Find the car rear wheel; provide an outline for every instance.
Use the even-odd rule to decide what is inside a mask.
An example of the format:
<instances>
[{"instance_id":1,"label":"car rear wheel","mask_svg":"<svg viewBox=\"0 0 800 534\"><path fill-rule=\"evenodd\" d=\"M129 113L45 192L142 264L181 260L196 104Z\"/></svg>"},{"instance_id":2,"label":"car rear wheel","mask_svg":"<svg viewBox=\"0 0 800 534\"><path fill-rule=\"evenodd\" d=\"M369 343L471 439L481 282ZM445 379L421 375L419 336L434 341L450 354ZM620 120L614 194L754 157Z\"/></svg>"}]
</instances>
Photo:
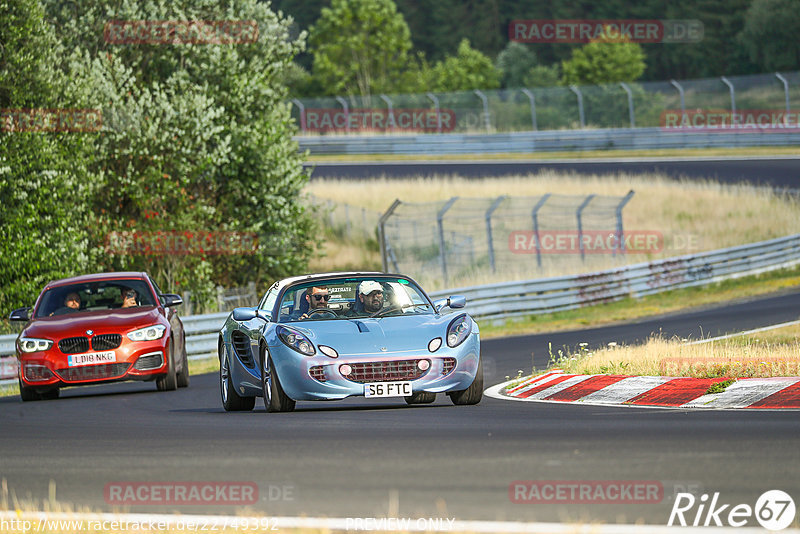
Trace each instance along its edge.
<instances>
[{"instance_id":1,"label":"car rear wheel","mask_svg":"<svg viewBox=\"0 0 800 534\"><path fill-rule=\"evenodd\" d=\"M168 359L168 372L156 379L156 384L158 391L172 391L177 389L177 376L175 368L174 349L174 340L170 340L169 356Z\"/></svg>"},{"instance_id":2,"label":"car rear wheel","mask_svg":"<svg viewBox=\"0 0 800 534\"><path fill-rule=\"evenodd\" d=\"M294 410L296 402L287 396L283 390L269 354L266 349L262 349L261 362L262 391L267 412L289 412Z\"/></svg>"},{"instance_id":3,"label":"car rear wheel","mask_svg":"<svg viewBox=\"0 0 800 534\"><path fill-rule=\"evenodd\" d=\"M426 404L433 403L436 398L436 393L428 392L417 392L409 396L404 397L407 404L411 405L416 404Z\"/></svg>"},{"instance_id":4,"label":"car rear wheel","mask_svg":"<svg viewBox=\"0 0 800 534\"><path fill-rule=\"evenodd\" d=\"M182 367L181 371L177 373L177 386L183 388L188 387L190 383L190 379L188 363L188 356L184 345L182 352Z\"/></svg>"},{"instance_id":5,"label":"car rear wheel","mask_svg":"<svg viewBox=\"0 0 800 534\"><path fill-rule=\"evenodd\" d=\"M32 388L24 386L21 380L17 379L19 380L19 388L21 400L24 402L34 401L41 400L41 396Z\"/></svg>"},{"instance_id":6,"label":"car rear wheel","mask_svg":"<svg viewBox=\"0 0 800 534\"><path fill-rule=\"evenodd\" d=\"M238 395L232 382L230 370L230 365L224 345L220 344L219 348L220 366L220 390L223 407L226 411L248 411L252 410L255 404L255 397L242 397Z\"/></svg>"},{"instance_id":7,"label":"car rear wheel","mask_svg":"<svg viewBox=\"0 0 800 534\"><path fill-rule=\"evenodd\" d=\"M454 405L473 405L477 404L481 401L483 392L483 379L482 360L479 360L479 363L475 378L468 389L459 391L455 391L447 393Z\"/></svg>"}]
</instances>

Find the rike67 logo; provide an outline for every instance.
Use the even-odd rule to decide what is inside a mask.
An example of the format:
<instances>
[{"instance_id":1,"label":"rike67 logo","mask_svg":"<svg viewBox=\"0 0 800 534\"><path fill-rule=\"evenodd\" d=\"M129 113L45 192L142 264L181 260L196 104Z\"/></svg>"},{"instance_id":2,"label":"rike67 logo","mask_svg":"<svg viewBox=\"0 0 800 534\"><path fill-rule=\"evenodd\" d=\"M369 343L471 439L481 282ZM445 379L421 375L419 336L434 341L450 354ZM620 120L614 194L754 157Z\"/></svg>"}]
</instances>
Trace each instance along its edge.
<instances>
[{"instance_id":1,"label":"rike67 logo","mask_svg":"<svg viewBox=\"0 0 800 534\"><path fill-rule=\"evenodd\" d=\"M667 526L720 526L729 525L733 527L743 527L749 523L754 526L751 520L755 519L763 528L773 531L778 531L786 528L794 521L796 509L794 501L788 494L780 490L770 490L763 493L752 508L749 504L740 504L734 505L721 503L719 497L721 493L715 492L709 502L709 494L703 494L697 499L692 493L677 493Z\"/></svg>"}]
</instances>

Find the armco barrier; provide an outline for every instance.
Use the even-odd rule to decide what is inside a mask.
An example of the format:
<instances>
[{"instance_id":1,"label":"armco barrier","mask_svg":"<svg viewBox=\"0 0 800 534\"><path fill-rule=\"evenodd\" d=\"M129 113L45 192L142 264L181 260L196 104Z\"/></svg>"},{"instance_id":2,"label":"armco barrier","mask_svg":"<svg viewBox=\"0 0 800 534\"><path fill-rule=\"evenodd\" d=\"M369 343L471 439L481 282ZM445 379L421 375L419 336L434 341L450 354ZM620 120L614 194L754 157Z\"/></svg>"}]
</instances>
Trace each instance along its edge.
<instances>
[{"instance_id":1,"label":"armco barrier","mask_svg":"<svg viewBox=\"0 0 800 534\"><path fill-rule=\"evenodd\" d=\"M632 296L637 297L679 288L705 285L725 280L793 266L800 264L800 234L747 245L628 266L587 274L503 283L438 291L429 295L434 299L457 294L466 296L468 304L467 310L477 319L499 319L523 315L531 315L573 309ZM217 333L229 313L225 312L214 314L182 317L187 336L187 352L194 358L216 352ZM13 355L15 335L0 336L0 356ZM11 358L1 358L0 379L14 377L17 367L7 363L16 361Z\"/></svg>"},{"instance_id":2,"label":"armco barrier","mask_svg":"<svg viewBox=\"0 0 800 534\"><path fill-rule=\"evenodd\" d=\"M800 141L800 132L721 132L665 131L660 128L613 128L590 130L558 130L488 134L446 134L299 136L295 137L301 151L307 150L313 155L370 154L411 154L426 155L480 153L527 153L549 151L574 151L624 149L652 149L797 145Z\"/></svg>"}]
</instances>

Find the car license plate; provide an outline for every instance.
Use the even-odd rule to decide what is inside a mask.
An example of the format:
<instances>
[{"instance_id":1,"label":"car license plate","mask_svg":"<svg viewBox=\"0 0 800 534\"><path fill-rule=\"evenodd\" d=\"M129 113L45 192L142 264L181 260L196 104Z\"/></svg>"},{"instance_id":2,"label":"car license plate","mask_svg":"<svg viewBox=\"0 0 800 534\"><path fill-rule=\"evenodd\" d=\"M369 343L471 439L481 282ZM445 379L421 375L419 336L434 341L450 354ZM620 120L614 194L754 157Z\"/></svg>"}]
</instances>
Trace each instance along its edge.
<instances>
[{"instance_id":1,"label":"car license plate","mask_svg":"<svg viewBox=\"0 0 800 534\"><path fill-rule=\"evenodd\" d=\"M70 367L100 364L111 363L116 362L116 356L114 351L106 351L102 352L99 352L69 355L68 363Z\"/></svg>"},{"instance_id":2,"label":"car license plate","mask_svg":"<svg viewBox=\"0 0 800 534\"><path fill-rule=\"evenodd\" d=\"M412 395L412 387L411 382L377 382L365 384L365 397L402 397Z\"/></svg>"}]
</instances>

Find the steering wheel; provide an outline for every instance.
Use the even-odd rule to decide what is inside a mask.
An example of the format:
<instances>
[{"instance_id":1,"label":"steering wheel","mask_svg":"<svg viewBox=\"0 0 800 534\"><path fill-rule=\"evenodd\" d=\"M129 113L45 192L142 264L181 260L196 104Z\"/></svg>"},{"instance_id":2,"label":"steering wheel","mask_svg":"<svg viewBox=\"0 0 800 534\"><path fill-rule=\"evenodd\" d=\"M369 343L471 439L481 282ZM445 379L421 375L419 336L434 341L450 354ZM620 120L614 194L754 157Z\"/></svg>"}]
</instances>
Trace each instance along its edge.
<instances>
[{"instance_id":1,"label":"steering wheel","mask_svg":"<svg viewBox=\"0 0 800 534\"><path fill-rule=\"evenodd\" d=\"M316 314L319 314L320 318L324 317L335 318L339 316L333 311L329 309L323 308L318 308L308 312L308 318L310 318Z\"/></svg>"}]
</instances>

